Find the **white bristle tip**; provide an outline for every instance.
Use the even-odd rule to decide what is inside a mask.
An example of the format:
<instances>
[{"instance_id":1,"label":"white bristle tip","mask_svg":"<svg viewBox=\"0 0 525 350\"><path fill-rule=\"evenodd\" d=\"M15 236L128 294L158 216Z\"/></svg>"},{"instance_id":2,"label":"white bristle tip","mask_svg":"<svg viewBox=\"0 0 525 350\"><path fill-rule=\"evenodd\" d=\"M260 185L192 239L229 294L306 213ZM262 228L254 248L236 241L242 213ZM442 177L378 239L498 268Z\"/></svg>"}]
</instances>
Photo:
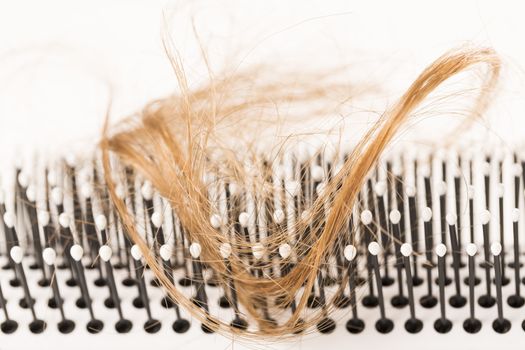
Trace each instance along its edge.
<instances>
[{"instance_id":1,"label":"white bristle tip","mask_svg":"<svg viewBox=\"0 0 525 350\"><path fill-rule=\"evenodd\" d=\"M70 254L72 258L76 261L80 261L81 260L84 253L83 249L80 245L76 244L74 244L70 249Z\"/></svg>"},{"instance_id":2,"label":"white bristle tip","mask_svg":"<svg viewBox=\"0 0 525 350\"><path fill-rule=\"evenodd\" d=\"M351 261L354 260L357 255L357 250L355 246L351 245L347 245L344 249L344 255L347 261Z\"/></svg>"},{"instance_id":3,"label":"white bristle tip","mask_svg":"<svg viewBox=\"0 0 525 350\"><path fill-rule=\"evenodd\" d=\"M324 169L320 166L314 166L311 173L312 175L312 180L315 182L321 182L324 178Z\"/></svg>"},{"instance_id":4,"label":"white bristle tip","mask_svg":"<svg viewBox=\"0 0 525 350\"><path fill-rule=\"evenodd\" d=\"M130 252L131 250L131 254L134 260L140 260L142 257L143 256L141 250L139 246L135 244L135 245L132 246Z\"/></svg>"},{"instance_id":5,"label":"white bristle tip","mask_svg":"<svg viewBox=\"0 0 525 350\"><path fill-rule=\"evenodd\" d=\"M279 255L284 259L288 258L291 254L292 249L291 246L287 243L283 243L285 244L280 245L279 250Z\"/></svg>"},{"instance_id":6,"label":"white bristle tip","mask_svg":"<svg viewBox=\"0 0 525 350\"><path fill-rule=\"evenodd\" d=\"M383 181L379 181L375 184L374 188L374 191L377 197L378 196L382 196L385 194L387 187L385 182Z\"/></svg>"},{"instance_id":7,"label":"white bristle tip","mask_svg":"<svg viewBox=\"0 0 525 350\"><path fill-rule=\"evenodd\" d=\"M447 186L445 182L444 181L437 183L437 192L439 196L441 196L445 195L447 190Z\"/></svg>"},{"instance_id":8,"label":"white bristle tip","mask_svg":"<svg viewBox=\"0 0 525 350\"><path fill-rule=\"evenodd\" d=\"M12 259L16 264L20 264L21 263L23 259L24 253L21 247L19 246L13 246L10 251L10 255Z\"/></svg>"},{"instance_id":9,"label":"white bristle tip","mask_svg":"<svg viewBox=\"0 0 525 350\"><path fill-rule=\"evenodd\" d=\"M164 219L162 214L159 212L155 211L151 216L151 222L157 229L161 227Z\"/></svg>"},{"instance_id":10,"label":"white bristle tip","mask_svg":"<svg viewBox=\"0 0 525 350\"><path fill-rule=\"evenodd\" d=\"M63 193L61 188L57 187L56 187L52 189L51 194L51 199L54 204L57 205L57 206L62 204L63 200Z\"/></svg>"},{"instance_id":11,"label":"white bristle tip","mask_svg":"<svg viewBox=\"0 0 525 350\"><path fill-rule=\"evenodd\" d=\"M153 188L150 182L148 181L146 181L141 188L141 192L142 196L145 200L151 200L153 197Z\"/></svg>"},{"instance_id":12,"label":"white bristle tip","mask_svg":"<svg viewBox=\"0 0 525 350\"><path fill-rule=\"evenodd\" d=\"M99 231L105 230L107 226L107 220L105 216L101 214L96 216L95 221L96 227L97 227Z\"/></svg>"},{"instance_id":13,"label":"white bristle tip","mask_svg":"<svg viewBox=\"0 0 525 350\"><path fill-rule=\"evenodd\" d=\"M412 254L413 250L411 245L409 243L405 243L401 245L400 250L401 254L406 257L408 257Z\"/></svg>"},{"instance_id":14,"label":"white bristle tip","mask_svg":"<svg viewBox=\"0 0 525 350\"><path fill-rule=\"evenodd\" d=\"M228 185L228 189L231 196L236 196L240 193L240 189L238 185L235 183L231 183Z\"/></svg>"},{"instance_id":15,"label":"white bristle tip","mask_svg":"<svg viewBox=\"0 0 525 350\"><path fill-rule=\"evenodd\" d=\"M6 211L3 216L3 218L5 225L9 228L13 228L15 224L16 220L16 216L10 211Z\"/></svg>"},{"instance_id":16,"label":"white bristle tip","mask_svg":"<svg viewBox=\"0 0 525 350\"><path fill-rule=\"evenodd\" d=\"M310 216L311 212L307 209L305 209L301 214L300 216L302 220L308 220Z\"/></svg>"},{"instance_id":17,"label":"white bristle tip","mask_svg":"<svg viewBox=\"0 0 525 350\"><path fill-rule=\"evenodd\" d=\"M452 226L456 224L457 220L457 216L455 214L451 213L450 213L446 215L446 220L448 224L448 225Z\"/></svg>"},{"instance_id":18,"label":"white bristle tip","mask_svg":"<svg viewBox=\"0 0 525 350\"><path fill-rule=\"evenodd\" d=\"M498 198L503 198L504 196L505 188L503 183L499 183L497 186L497 192Z\"/></svg>"},{"instance_id":19,"label":"white bristle tip","mask_svg":"<svg viewBox=\"0 0 525 350\"><path fill-rule=\"evenodd\" d=\"M520 217L520 210L518 208L514 208L511 213L512 221L514 222L518 222Z\"/></svg>"},{"instance_id":20,"label":"white bristle tip","mask_svg":"<svg viewBox=\"0 0 525 350\"><path fill-rule=\"evenodd\" d=\"M248 227L249 219L249 214L245 212L241 212L239 216L239 221L240 225L244 228Z\"/></svg>"},{"instance_id":21,"label":"white bristle tip","mask_svg":"<svg viewBox=\"0 0 525 350\"><path fill-rule=\"evenodd\" d=\"M499 256L501 253L502 249L502 245L498 242L493 242L495 243L492 243L490 248L491 250L492 255L497 256Z\"/></svg>"},{"instance_id":22,"label":"white bristle tip","mask_svg":"<svg viewBox=\"0 0 525 350\"><path fill-rule=\"evenodd\" d=\"M491 218L491 215L489 211L487 210L485 210L481 213L480 218L482 225L485 225L489 223Z\"/></svg>"},{"instance_id":23,"label":"white bristle tip","mask_svg":"<svg viewBox=\"0 0 525 350\"><path fill-rule=\"evenodd\" d=\"M389 215L390 222L395 225L399 223L401 218L401 213L397 210L392 210Z\"/></svg>"},{"instance_id":24,"label":"white bristle tip","mask_svg":"<svg viewBox=\"0 0 525 350\"><path fill-rule=\"evenodd\" d=\"M473 186L469 185L467 188L467 195L468 199L473 199L475 191Z\"/></svg>"},{"instance_id":25,"label":"white bristle tip","mask_svg":"<svg viewBox=\"0 0 525 350\"><path fill-rule=\"evenodd\" d=\"M69 215L65 213L61 213L59 216L59 220L58 220L60 225L64 228L68 228L70 225L70 220Z\"/></svg>"},{"instance_id":26,"label":"white bristle tip","mask_svg":"<svg viewBox=\"0 0 525 350\"><path fill-rule=\"evenodd\" d=\"M90 198L92 194L92 188L90 184L84 183L81 188L81 193L84 198Z\"/></svg>"},{"instance_id":27,"label":"white bristle tip","mask_svg":"<svg viewBox=\"0 0 525 350\"><path fill-rule=\"evenodd\" d=\"M490 174L490 168L491 170L490 163L488 162L484 162L482 166L482 170L483 174L484 175L486 176Z\"/></svg>"},{"instance_id":28,"label":"white bristle tip","mask_svg":"<svg viewBox=\"0 0 525 350\"><path fill-rule=\"evenodd\" d=\"M477 246L473 243L468 243L466 247L466 251L469 256L473 256L476 255L477 251Z\"/></svg>"},{"instance_id":29,"label":"white bristle tip","mask_svg":"<svg viewBox=\"0 0 525 350\"><path fill-rule=\"evenodd\" d=\"M19 173L18 178L18 182L20 185L21 186L25 188L26 187L29 185L29 178L27 174L23 171Z\"/></svg>"},{"instance_id":30,"label":"white bristle tip","mask_svg":"<svg viewBox=\"0 0 525 350\"><path fill-rule=\"evenodd\" d=\"M392 167L392 171L393 175L397 176L401 176L402 175L402 171L403 169L400 164L396 162Z\"/></svg>"},{"instance_id":31,"label":"white bristle tip","mask_svg":"<svg viewBox=\"0 0 525 350\"><path fill-rule=\"evenodd\" d=\"M432 211L429 207L426 207L423 209L422 216L424 222L429 222L432 218Z\"/></svg>"},{"instance_id":32,"label":"white bristle tip","mask_svg":"<svg viewBox=\"0 0 525 350\"><path fill-rule=\"evenodd\" d=\"M372 255L376 256L380 253L381 249L380 245L376 241L372 242L368 245L368 250Z\"/></svg>"},{"instance_id":33,"label":"white bristle tip","mask_svg":"<svg viewBox=\"0 0 525 350\"><path fill-rule=\"evenodd\" d=\"M105 262L107 262L111 259L112 255L112 248L107 245L102 245L99 249L99 255L101 259Z\"/></svg>"},{"instance_id":34,"label":"white bristle tip","mask_svg":"<svg viewBox=\"0 0 525 350\"><path fill-rule=\"evenodd\" d=\"M276 224L280 224L284 222L285 216L285 215L283 211L284 210L278 209L274 211L273 216L273 220Z\"/></svg>"},{"instance_id":35,"label":"white bristle tip","mask_svg":"<svg viewBox=\"0 0 525 350\"><path fill-rule=\"evenodd\" d=\"M318 184L316 188L316 192L318 195L322 195L325 190L327 185L326 184L325 182L322 182Z\"/></svg>"},{"instance_id":36,"label":"white bristle tip","mask_svg":"<svg viewBox=\"0 0 525 350\"><path fill-rule=\"evenodd\" d=\"M35 202L36 200L36 191L34 186L32 185L27 186L26 195L29 201L31 202Z\"/></svg>"},{"instance_id":37,"label":"white bristle tip","mask_svg":"<svg viewBox=\"0 0 525 350\"><path fill-rule=\"evenodd\" d=\"M219 214L213 214L210 218L210 222L211 226L215 229L219 229L220 228L222 224L222 220Z\"/></svg>"},{"instance_id":38,"label":"white bristle tip","mask_svg":"<svg viewBox=\"0 0 525 350\"><path fill-rule=\"evenodd\" d=\"M42 251L42 256L45 263L49 266L51 266L55 264L56 259L57 255L55 250L49 246Z\"/></svg>"},{"instance_id":39,"label":"white bristle tip","mask_svg":"<svg viewBox=\"0 0 525 350\"><path fill-rule=\"evenodd\" d=\"M56 186L58 181L57 180L57 175L55 171L52 170L48 172L47 180L50 186L52 187Z\"/></svg>"},{"instance_id":40,"label":"white bristle tip","mask_svg":"<svg viewBox=\"0 0 525 350\"><path fill-rule=\"evenodd\" d=\"M429 177L431 172L430 169L430 165L429 167L428 163L424 163L418 168L418 172L424 177Z\"/></svg>"},{"instance_id":41,"label":"white bristle tip","mask_svg":"<svg viewBox=\"0 0 525 350\"><path fill-rule=\"evenodd\" d=\"M232 250L232 248L230 244L226 242L224 243L222 243L219 248L219 252L223 259L227 259L230 257Z\"/></svg>"},{"instance_id":42,"label":"white bristle tip","mask_svg":"<svg viewBox=\"0 0 525 350\"><path fill-rule=\"evenodd\" d=\"M416 193L416 190L414 186L409 186L411 185L407 186L405 191L407 196L410 197L414 197Z\"/></svg>"},{"instance_id":43,"label":"white bristle tip","mask_svg":"<svg viewBox=\"0 0 525 350\"><path fill-rule=\"evenodd\" d=\"M441 257L445 256L445 255L447 251L447 247L443 244L441 243L436 246L435 251L438 256Z\"/></svg>"},{"instance_id":44,"label":"white bristle tip","mask_svg":"<svg viewBox=\"0 0 525 350\"><path fill-rule=\"evenodd\" d=\"M39 211L38 216L38 220L40 224L44 227L48 225L50 220L50 214L46 211Z\"/></svg>"},{"instance_id":45,"label":"white bristle tip","mask_svg":"<svg viewBox=\"0 0 525 350\"><path fill-rule=\"evenodd\" d=\"M73 167L76 165L77 161L77 156L73 153L69 153L65 156L65 160L68 166Z\"/></svg>"},{"instance_id":46,"label":"white bristle tip","mask_svg":"<svg viewBox=\"0 0 525 350\"><path fill-rule=\"evenodd\" d=\"M299 194L300 186L299 182L295 181L288 181L285 186L286 188L287 194L288 192L290 196L294 197L298 195Z\"/></svg>"},{"instance_id":47,"label":"white bristle tip","mask_svg":"<svg viewBox=\"0 0 525 350\"><path fill-rule=\"evenodd\" d=\"M120 199L124 199L126 194L124 186L122 184L118 184L115 189L115 193L118 198Z\"/></svg>"},{"instance_id":48,"label":"white bristle tip","mask_svg":"<svg viewBox=\"0 0 525 350\"><path fill-rule=\"evenodd\" d=\"M514 163L512 167L514 176L517 177L521 176L522 172L522 168L521 165L516 163L515 165Z\"/></svg>"},{"instance_id":49,"label":"white bristle tip","mask_svg":"<svg viewBox=\"0 0 525 350\"><path fill-rule=\"evenodd\" d=\"M192 243L189 248L190 255L195 259L199 258L202 250L201 245L198 243Z\"/></svg>"},{"instance_id":50,"label":"white bristle tip","mask_svg":"<svg viewBox=\"0 0 525 350\"><path fill-rule=\"evenodd\" d=\"M257 260L262 258L264 254L264 247L262 244L258 243L259 244L255 244L252 248L252 253L253 255Z\"/></svg>"},{"instance_id":51,"label":"white bristle tip","mask_svg":"<svg viewBox=\"0 0 525 350\"><path fill-rule=\"evenodd\" d=\"M163 244L159 249L159 253L161 257L164 261L169 261L171 258L173 251L172 246L167 244Z\"/></svg>"},{"instance_id":52,"label":"white bristle tip","mask_svg":"<svg viewBox=\"0 0 525 350\"><path fill-rule=\"evenodd\" d=\"M373 218L372 214L370 210L365 210L361 213L360 217L361 221L364 225L368 225L372 223Z\"/></svg>"},{"instance_id":53,"label":"white bristle tip","mask_svg":"<svg viewBox=\"0 0 525 350\"><path fill-rule=\"evenodd\" d=\"M440 148L436 150L434 154L434 158L438 160L443 160L444 156L445 158L445 153L446 153L444 149L442 148Z\"/></svg>"}]
</instances>

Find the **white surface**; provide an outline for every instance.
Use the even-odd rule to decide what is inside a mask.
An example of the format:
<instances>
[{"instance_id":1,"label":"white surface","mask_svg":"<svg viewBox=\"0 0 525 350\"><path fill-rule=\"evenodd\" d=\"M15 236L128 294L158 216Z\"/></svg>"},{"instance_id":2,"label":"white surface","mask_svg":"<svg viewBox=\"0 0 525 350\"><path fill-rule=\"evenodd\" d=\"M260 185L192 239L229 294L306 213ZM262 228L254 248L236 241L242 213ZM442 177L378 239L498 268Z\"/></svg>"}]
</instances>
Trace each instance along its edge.
<instances>
[{"instance_id":1,"label":"white surface","mask_svg":"<svg viewBox=\"0 0 525 350\"><path fill-rule=\"evenodd\" d=\"M59 0L0 1L0 157L10 162L19 157L18 150L37 148L42 153L78 147L97 139L111 95L113 119L132 113L154 98L161 97L175 90L176 82L161 44L162 31L170 33L184 60L190 82L195 85L207 79L190 23L193 15L198 32L209 52L214 67L221 67L225 61L241 69L265 60L291 66L321 67L351 64L358 67L359 74L348 78L381 84L382 98L372 103L381 111L394 101L425 66L445 51L468 41L493 47L501 54L505 64L505 76L492 120L497 122L481 127L480 135L499 135L507 141L523 138L524 80L525 49L520 36L525 32L524 9L521 2L504 3L481 1L384 1L349 2L345 1L194 1L118 1L94 0L87 2ZM338 348L439 349L454 344L461 348L492 349L505 339L506 348L519 348L525 336L517 324L523 316L521 311L512 314L514 324L510 335L495 336L488 325L494 315L484 315L486 323L479 336L467 336L459 327L462 318L455 318L454 332L445 336L436 335L427 320L424 332L413 337L401 329L399 320L393 333L385 336L379 335L369 326L363 335L351 336L340 325L331 336L314 335L298 338L295 343L249 343L216 335L205 335L194 325L191 332L183 336L174 334L165 325L163 335L148 335L140 330L123 337L107 330L99 336L88 335L85 331L66 336L59 335L54 328L39 336L30 335L24 325L15 336L2 336L2 348L38 347L44 349L91 349L110 345L124 349L297 349ZM2 270L2 286L8 279ZM375 319L377 309L367 313ZM339 318L348 319L347 309ZM77 317L85 319L85 312Z\"/></svg>"}]
</instances>

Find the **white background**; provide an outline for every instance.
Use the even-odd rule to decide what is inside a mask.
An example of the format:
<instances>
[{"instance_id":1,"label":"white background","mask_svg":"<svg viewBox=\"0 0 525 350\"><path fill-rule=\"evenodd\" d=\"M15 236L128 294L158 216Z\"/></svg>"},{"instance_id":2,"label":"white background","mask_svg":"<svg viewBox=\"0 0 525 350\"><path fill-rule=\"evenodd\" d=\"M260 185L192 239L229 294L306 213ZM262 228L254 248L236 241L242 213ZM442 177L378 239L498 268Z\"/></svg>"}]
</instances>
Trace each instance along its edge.
<instances>
[{"instance_id":1,"label":"white background","mask_svg":"<svg viewBox=\"0 0 525 350\"><path fill-rule=\"evenodd\" d=\"M458 1L285 1L122 1L94 0L90 1L23 0L19 1L0 1L0 153L3 167L22 151L38 148L44 153L62 150L97 140L110 96L113 103L112 116L114 120L138 110L150 100L176 91L176 81L162 47L162 32L171 36L183 59L191 83L196 85L206 80L206 71L200 58L191 24L192 19L216 69L226 62L231 66L247 67L260 61L299 67L325 67L351 64L361 72L355 78L381 85L381 93L373 104L380 110L390 106L423 68L448 49L469 43L496 48L504 63L504 75L487 130L481 130L479 135L495 134L518 144L523 135L525 45L522 37L525 32L524 8L520 2ZM401 332L380 338L374 332L360 337L350 337L341 326L335 336L313 336L293 344L242 344L216 336L203 336L195 326L195 331L183 337L174 335L153 339L138 331L120 341L129 349L152 345L157 349L247 348L363 348L379 344L385 348L406 348L408 343L420 348L442 347L457 342L468 349L471 341L478 348L493 348L500 340L489 332L475 338L438 337L433 332L413 337ZM10 337L7 341L10 348L27 341L49 349L70 348L93 348L92 341L99 345L109 342L104 336L79 338L74 336L55 338L53 333L24 339ZM525 333L516 328L514 335L504 339L524 341Z\"/></svg>"}]
</instances>

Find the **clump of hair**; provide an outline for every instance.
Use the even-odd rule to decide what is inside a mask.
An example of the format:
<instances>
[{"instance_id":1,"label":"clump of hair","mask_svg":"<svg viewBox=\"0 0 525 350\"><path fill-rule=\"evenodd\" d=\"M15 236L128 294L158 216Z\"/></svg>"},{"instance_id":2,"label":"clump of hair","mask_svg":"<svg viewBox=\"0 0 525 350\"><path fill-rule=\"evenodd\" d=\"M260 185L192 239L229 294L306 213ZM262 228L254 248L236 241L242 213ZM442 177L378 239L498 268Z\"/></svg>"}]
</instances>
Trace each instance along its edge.
<instances>
[{"instance_id":1,"label":"clump of hair","mask_svg":"<svg viewBox=\"0 0 525 350\"><path fill-rule=\"evenodd\" d=\"M151 103L141 112L112 127L106 124L101 144L105 177L111 199L131 240L140 247L148 264L171 298L189 310L198 319L223 331L247 335L279 337L290 336L301 330L307 330L323 316L320 311L309 312L306 318L304 311L321 265L327 261L338 243L349 238L345 228L358 194L367 176L391 141L414 111L428 95L449 78L475 65L484 64L489 68L471 114L465 120L465 126L486 110L499 77L500 61L491 48L453 50L440 57L423 71L396 103L375 122L351 151L339 171L332 176L321 193L308 209L308 215L300 216L292 227L273 226L271 234L265 237L265 250L274 255L283 243L289 243L300 258L289 273L281 277L253 276L241 255L251 251L251 243L243 239L224 235L211 225L209 218L218 210L208 196L207 174L212 174L243 189L254 190L260 201L269 198L267 171L282 162L289 137L284 136L277 144L260 146L258 133L265 133L264 126L282 123L281 111L285 108L309 106L289 118L294 122L301 122L306 118L322 118L323 114L337 111L341 103L332 96L346 94L350 102L353 95L370 90L333 82L326 76L303 75L281 76L279 80L269 81L263 77L269 71L261 69L213 78L208 85L192 90L188 86L179 60L172 61L180 89L179 93ZM214 272L219 282L225 285L230 277L235 284L240 303L252 319L258 322L257 330L238 330L206 313L182 294L164 274L159 263L138 230L123 200L117 196L112 175L111 156L130 168L153 185L160 195L169 202L191 242L198 242L202 248L201 261ZM284 314L276 308L286 320L278 325L269 324L256 306L260 294L287 302L300 295L295 312ZM226 242L232 245L231 274L226 275L227 269L218 248ZM237 222L226 222L226 232ZM296 241L290 241L290 231L295 233ZM259 156L266 150L271 157Z\"/></svg>"}]
</instances>

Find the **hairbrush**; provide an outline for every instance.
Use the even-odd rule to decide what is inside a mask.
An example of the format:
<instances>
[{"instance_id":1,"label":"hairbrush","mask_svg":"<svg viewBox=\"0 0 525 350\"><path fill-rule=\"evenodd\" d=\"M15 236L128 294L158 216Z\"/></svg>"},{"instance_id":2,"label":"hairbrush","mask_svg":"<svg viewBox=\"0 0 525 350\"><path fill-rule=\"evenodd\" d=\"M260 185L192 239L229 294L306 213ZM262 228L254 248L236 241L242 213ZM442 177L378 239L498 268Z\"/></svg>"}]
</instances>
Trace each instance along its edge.
<instances>
[{"instance_id":1,"label":"hairbrush","mask_svg":"<svg viewBox=\"0 0 525 350\"><path fill-rule=\"evenodd\" d=\"M390 111L375 124L360 142L349 147L327 143L319 147L298 145L264 153L239 142L229 149L216 140L224 141L224 130L239 121L232 117L221 130L215 109L207 115L202 91L155 104L144 110L137 124L128 123L111 130L107 124L99 148L91 153L50 158L38 157L24 166L15 166L0 201L3 277L0 286L0 306L4 314L0 331L15 335L21 323L33 333L42 333L51 327L66 335L83 329L92 334L108 332L127 333L138 329L153 334L171 328L174 333L184 333L198 324L204 333L232 333L239 336L295 337L308 332L333 333L340 324L352 335L371 329L383 335L399 328L414 334L431 327L436 333L448 333L460 327L467 334L491 327L495 333L507 333L513 326L525 328L520 311L525 302L521 292L521 233L525 166L519 153L500 144L493 147L452 144L417 151L415 143L400 148L389 144L411 113L444 80L480 62L490 67L472 116L483 112L499 72L499 61L491 49L447 53L425 70ZM247 104L239 103L221 111L230 117Z\"/></svg>"}]
</instances>

